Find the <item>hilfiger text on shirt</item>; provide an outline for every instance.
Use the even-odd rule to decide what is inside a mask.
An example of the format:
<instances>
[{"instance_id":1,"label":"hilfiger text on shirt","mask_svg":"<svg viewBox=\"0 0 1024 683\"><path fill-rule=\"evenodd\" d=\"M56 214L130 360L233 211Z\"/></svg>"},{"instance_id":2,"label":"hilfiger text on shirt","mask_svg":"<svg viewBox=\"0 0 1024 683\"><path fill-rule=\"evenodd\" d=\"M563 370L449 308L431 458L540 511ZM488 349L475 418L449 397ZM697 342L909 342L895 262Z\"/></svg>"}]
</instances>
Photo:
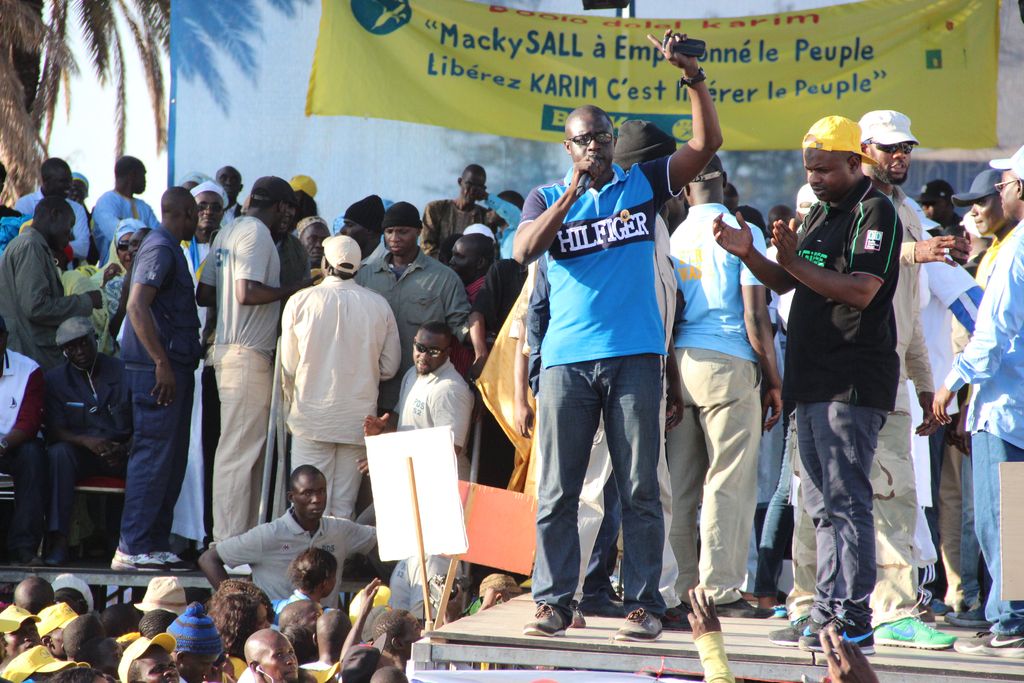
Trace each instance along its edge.
<instances>
[{"instance_id":1,"label":"hilfiger text on shirt","mask_svg":"<svg viewBox=\"0 0 1024 683\"><path fill-rule=\"evenodd\" d=\"M644 212L633 213L623 212L598 220L570 225L564 225L559 230L551 249L551 254L554 259L575 257L614 247L635 242L648 241L653 239L647 225L647 216Z\"/></svg>"}]
</instances>

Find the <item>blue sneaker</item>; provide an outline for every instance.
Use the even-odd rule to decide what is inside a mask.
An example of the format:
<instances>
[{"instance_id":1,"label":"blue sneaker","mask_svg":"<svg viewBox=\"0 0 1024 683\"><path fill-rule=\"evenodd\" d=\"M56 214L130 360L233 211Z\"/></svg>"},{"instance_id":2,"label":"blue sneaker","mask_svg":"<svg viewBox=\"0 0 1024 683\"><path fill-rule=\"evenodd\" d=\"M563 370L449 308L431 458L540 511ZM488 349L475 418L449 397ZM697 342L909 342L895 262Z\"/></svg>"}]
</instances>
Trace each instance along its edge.
<instances>
[{"instance_id":1,"label":"blue sneaker","mask_svg":"<svg viewBox=\"0 0 1024 683\"><path fill-rule=\"evenodd\" d=\"M942 616L950 612L951 608L944 602L936 598L933 598L929 606L936 616Z\"/></svg>"},{"instance_id":2,"label":"blue sneaker","mask_svg":"<svg viewBox=\"0 0 1024 683\"><path fill-rule=\"evenodd\" d=\"M843 639L850 643L856 644L864 655L875 655L874 638L874 632L870 625L862 626L846 622L835 618L832 623L841 634ZM798 647L802 650L819 653L823 652L818 633L801 636Z\"/></svg>"},{"instance_id":3,"label":"blue sneaker","mask_svg":"<svg viewBox=\"0 0 1024 683\"><path fill-rule=\"evenodd\" d=\"M787 618L788 614L787 609L785 605L778 605L773 608L773 614L771 618L778 618L782 619Z\"/></svg>"}]
</instances>

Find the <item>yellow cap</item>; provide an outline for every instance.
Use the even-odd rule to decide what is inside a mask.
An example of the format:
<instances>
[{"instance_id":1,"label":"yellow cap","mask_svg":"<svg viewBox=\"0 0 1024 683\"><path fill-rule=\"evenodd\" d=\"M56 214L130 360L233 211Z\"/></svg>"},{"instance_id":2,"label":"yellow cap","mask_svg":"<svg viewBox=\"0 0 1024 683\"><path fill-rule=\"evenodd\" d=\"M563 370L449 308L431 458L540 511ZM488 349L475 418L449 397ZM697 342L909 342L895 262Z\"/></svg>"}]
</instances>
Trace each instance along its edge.
<instances>
[{"instance_id":1,"label":"yellow cap","mask_svg":"<svg viewBox=\"0 0 1024 683\"><path fill-rule=\"evenodd\" d=\"M300 174L293 177L290 181L290 185L294 191L302 191L312 198L315 198L317 191L317 186L314 180L310 176Z\"/></svg>"},{"instance_id":2,"label":"yellow cap","mask_svg":"<svg viewBox=\"0 0 1024 683\"><path fill-rule=\"evenodd\" d=\"M87 664L68 661L56 660L45 646L35 646L15 657L4 670L3 677L15 683L20 683L38 673L51 673L74 667L87 666Z\"/></svg>"},{"instance_id":3,"label":"yellow cap","mask_svg":"<svg viewBox=\"0 0 1024 683\"><path fill-rule=\"evenodd\" d=\"M159 633L151 639L144 637L140 637L133 641L124 651L118 667L118 675L121 683L128 683L128 676L131 663L142 656L152 645L160 647L170 654L176 649L176 639L168 633Z\"/></svg>"},{"instance_id":4,"label":"yellow cap","mask_svg":"<svg viewBox=\"0 0 1024 683\"><path fill-rule=\"evenodd\" d=\"M12 604L10 605L0 613L0 633L11 633L19 629L26 619L39 622L40 618L23 609Z\"/></svg>"},{"instance_id":5,"label":"yellow cap","mask_svg":"<svg viewBox=\"0 0 1024 683\"><path fill-rule=\"evenodd\" d=\"M40 621L37 628L40 636L46 635L56 629L65 627L71 621L75 619L78 615L68 604L61 602L45 608L39 612Z\"/></svg>"},{"instance_id":6,"label":"yellow cap","mask_svg":"<svg viewBox=\"0 0 1024 683\"><path fill-rule=\"evenodd\" d=\"M364 600L363 594L360 590L353 599L350 605L349 613L350 621L354 624L357 619L362 607ZM380 586L374 598L373 605L374 608L388 605L391 597L391 590L386 586Z\"/></svg>"},{"instance_id":7,"label":"yellow cap","mask_svg":"<svg viewBox=\"0 0 1024 683\"><path fill-rule=\"evenodd\" d=\"M875 164L874 160L862 153L861 146L861 129L857 122L842 116L826 116L813 124L803 139L802 145L803 149L816 149L833 152L848 152L860 155L866 163Z\"/></svg>"}]
</instances>

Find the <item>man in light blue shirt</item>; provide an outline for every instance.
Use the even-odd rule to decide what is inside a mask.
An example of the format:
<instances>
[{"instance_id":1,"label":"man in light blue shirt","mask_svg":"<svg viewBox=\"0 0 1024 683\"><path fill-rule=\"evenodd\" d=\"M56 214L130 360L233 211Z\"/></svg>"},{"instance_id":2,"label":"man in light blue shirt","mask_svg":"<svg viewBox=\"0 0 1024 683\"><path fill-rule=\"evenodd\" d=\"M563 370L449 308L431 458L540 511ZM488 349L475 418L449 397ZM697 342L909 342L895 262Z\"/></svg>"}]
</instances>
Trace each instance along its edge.
<instances>
[{"instance_id":1,"label":"man in light blue shirt","mask_svg":"<svg viewBox=\"0 0 1024 683\"><path fill-rule=\"evenodd\" d=\"M981 304L973 339L954 361L953 367L935 398L934 411L943 422L949 423L946 408L954 394L966 384L974 385L967 421L972 438L976 530L992 583L984 615L993 625L989 634L973 639L959 639L954 647L958 652L1024 659L1024 601L1001 599L1000 491L999 466L1005 462L1024 462L1024 396L1021 392L1024 377L1024 230L1015 230L1000 251ZM1002 172L1002 182L997 183L1004 213L1013 222L1024 225L1024 146L1010 158L993 160L990 166Z\"/></svg>"},{"instance_id":2,"label":"man in light blue shirt","mask_svg":"<svg viewBox=\"0 0 1024 683\"><path fill-rule=\"evenodd\" d=\"M41 186L38 191L20 198L15 205L15 210L29 217L33 216L37 204L46 196L63 196L74 212L75 220L69 245L73 250L74 258L84 261L87 257L89 249L89 221L84 207L79 203L67 197L72 183L72 173L68 164L63 159L51 158L44 161L40 168Z\"/></svg>"},{"instance_id":3,"label":"man in light blue shirt","mask_svg":"<svg viewBox=\"0 0 1024 683\"><path fill-rule=\"evenodd\" d=\"M134 197L146 190L146 170L144 165L139 159L129 156L121 156L115 163L115 188L103 194L94 206L93 213L94 238L99 254L99 265L103 267L109 253L110 243L119 222L126 218L138 219L151 229L159 228L160 224L151 207L141 199Z\"/></svg>"},{"instance_id":4,"label":"man in light blue shirt","mask_svg":"<svg viewBox=\"0 0 1024 683\"><path fill-rule=\"evenodd\" d=\"M680 570L676 587L682 597L692 585L702 585L725 616L767 618L773 611L751 607L739 593L746 576L746 549L757 501L757 465L762 428L771 429L781 413L781 381L777 366L765 288L738 257L729 253L715 241L713 230L720 222L737 230L740 225L723 204L726 177L717 155L685 189L690 212L671 237L671 249L685 306L674 333L675 361L679 366L684 404L681 427L668 433L667 455L673 500L670 540ZM751 230L755 250L764 255L766 246L761 230ZM761 425L769 406L773 415ZM766 390L762 401L762 376Z\"/></svg>"}]
</instances>

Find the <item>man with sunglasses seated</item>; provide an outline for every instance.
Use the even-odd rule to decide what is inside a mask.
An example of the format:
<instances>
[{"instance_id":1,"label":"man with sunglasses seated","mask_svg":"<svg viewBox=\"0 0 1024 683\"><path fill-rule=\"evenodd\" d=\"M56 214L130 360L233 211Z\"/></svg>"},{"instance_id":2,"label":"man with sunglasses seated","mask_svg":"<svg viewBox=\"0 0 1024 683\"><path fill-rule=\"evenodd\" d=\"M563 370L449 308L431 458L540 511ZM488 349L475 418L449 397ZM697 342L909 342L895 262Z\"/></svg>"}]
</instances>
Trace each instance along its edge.
<instances>
[{"instance_id":1,"label":"man with sunglasses seated","mask_svg":"<svg viewBox=\"0 0 1024 683\"><path fill-rule=\"evenodd\" d=\"M50 443L47 450L50 467L50 502L48 518L48 551L43 562L52 566L63 564L68 557L68 536L71 520L75 483L84 478L97 475L124 477L129 444L132 436L132 395L124 377L124 365L121 360L98 352L95 331L89 318L78 316L63 322L57 330L56 341L67 361L46 373L45 419Z\"/></svg>"},{"instance_id":2,"label":"man with sunglasses seated","mask_svg":"<svg viewBox=\"0 0 1024 683\"><path fill-rule=\"evenodd\" d=\"M454 436L459 479L469 480L470 462L464 448L474 403L473 393L449 360L450 348L453 342L453 334L444 322L426 322L418 328L413 341L413 367L406 372L402 380L400 396L395 413L385 413L382 417L368 416L364 422L365 436L372 436L388 431L451 426Z\"/></svg>"}]
</instances>

